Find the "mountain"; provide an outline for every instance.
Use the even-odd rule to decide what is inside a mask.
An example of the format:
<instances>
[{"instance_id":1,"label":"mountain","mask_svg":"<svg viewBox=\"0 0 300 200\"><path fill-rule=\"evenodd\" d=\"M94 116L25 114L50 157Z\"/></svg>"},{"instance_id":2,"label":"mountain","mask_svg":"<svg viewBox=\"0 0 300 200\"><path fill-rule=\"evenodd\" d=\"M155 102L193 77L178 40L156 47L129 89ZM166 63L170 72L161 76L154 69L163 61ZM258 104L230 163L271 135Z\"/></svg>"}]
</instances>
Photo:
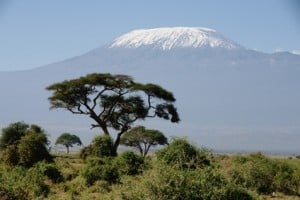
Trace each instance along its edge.
<instances>
[{"instance_id":1,"label":"mountain","mask_svg":"<svg viewBox=\"0 0 300 200\"><path fill-rule=\"evenodd\" d=\"M123 35L112 42L109 46L111 48L130 48L151 47L155 49L169 50L179 48L198 48L209 47L216 48L233 49L240 48L240 46L218 34L215 30L206 28L175 27L176 28L163 28L149 29L135 30Z\"/></svg>"},{"instance_id":2,"label":"mountain","mask_svg":"<svg viewBox=\"0 0 300 200\"><path fill-rule=\"evenodd\" d=\"M299 91L300 81L300 56L286 52L268 54L252 50L242 46L223 36L215 30L204 28L182 27L163 28L135 30L121 36L108 44L76 57L30 70L13 72L0 72L1 109L0 124L2 128L12 122L23 120L29 123L36 123L47 129L53 141L61 132L70 132L78 134L86 145L98 131L88 129L91 121L84 116L79 116L60 110L49 111L49 104L47 100L50 94L44 87L55 82L84 75L88 73L98 72L121 73L133 76L137 81L156 83L173 92L177 100L176 104L182 120L178 125L160 120L149 120L142 123L152 128L160 129L167 135L186 136L196 143L213 149L225 151L265 151L299 153L300 141L300 95Z\"/></svg>"}]
</instances>

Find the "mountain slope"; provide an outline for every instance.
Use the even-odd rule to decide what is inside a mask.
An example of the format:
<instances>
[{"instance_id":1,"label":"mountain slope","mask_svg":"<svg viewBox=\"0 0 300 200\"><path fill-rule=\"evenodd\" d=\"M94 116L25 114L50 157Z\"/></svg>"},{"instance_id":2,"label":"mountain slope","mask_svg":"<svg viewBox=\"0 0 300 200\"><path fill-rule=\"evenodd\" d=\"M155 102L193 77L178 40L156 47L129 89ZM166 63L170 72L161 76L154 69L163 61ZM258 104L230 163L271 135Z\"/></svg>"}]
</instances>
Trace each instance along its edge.
<instances>
[{"instance_id":1,"label":"mountain slope","mask_svg":"<svg viewBox=\"0 0 300 200\"><path fill-rule=\"evenodd\" d=\"M98 132L89 130L90 120L85 117L71 114L66 111L49 111L49 105L46 98L51 94L44 90L46 86L55 82L95 72L125 73L133 76L137 81L157 83L173 92L177 100L177 105L182 121L179 125L175 125L159 120L150 120L145 124L150 127L162 130L167 135L186 135L197 143L211 148L225 150L250 150L299 152L300 130L300 96L299 92L300 56L288 53L282 53L268 54L250 50L241 46L210 29L178 27L180 28L166 28L134 31L119 37L107 45L84 54L67 60L27 71L0 73L0 82L1 100L0 109L3 113L0 117L0 123L2 127L17 120L40 124L51 134L53 139L62 132L77 132L86 144Z\"/></svg>"}]
</instances>

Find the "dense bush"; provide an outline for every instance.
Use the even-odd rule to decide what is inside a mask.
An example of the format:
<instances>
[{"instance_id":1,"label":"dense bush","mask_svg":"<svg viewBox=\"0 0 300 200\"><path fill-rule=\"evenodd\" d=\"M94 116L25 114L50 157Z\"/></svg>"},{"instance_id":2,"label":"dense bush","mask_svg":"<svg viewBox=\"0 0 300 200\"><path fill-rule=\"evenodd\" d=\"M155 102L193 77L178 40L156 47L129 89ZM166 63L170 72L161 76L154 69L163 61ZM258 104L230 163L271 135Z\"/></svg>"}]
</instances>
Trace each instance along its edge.
<instances>
[{"instance_id":1,"label":"dense bush","mask_svg":"<svg viewBox=\"0 0 300 200\"><path fill-rule=\"evenodd\" d=\"M42 160L51 161L52 158L47 148L48 142L47 137L43 130L39 126L35 125L28 125L22 122L18 122L9 125L7 128L2 129L2 133L0 139L1 147L2 151L1 158L5 163L11 166L22 165L26 167L30 167L34 164Z\"/></svg>"},{"instance_id":2,"label":"dense bush","mask_svg":"<svg viewBox=\"0 0 300 200\"><path fill-rule=\"evenodd\" d=\"M191 144L185 139L180 138L176 138L165 148L161 150L156 153L158 160L160 160L168 164L177 166L181 169L194 169L198 167L208 166L212 163L211 162L210 156L208 151L201 149L199 149Z\"/></svg>"},{"instance_id":3,"label":"dense bush","mask_svg":"<svg viewBox=\"0 0 300 200\"><path fill-rule=\"evenodd\" d=\"M225 190L222 195L220 199L225 200L254 200L255 198L245 189L237 185L228 185L225 189Z\"/></svg>"},{"instance_id":4,"label":"dense bush","mask_svg":"<svg viewBox=\"0 0 300 200\"><path fill-rule=\"evenodd\" d=\"M125 151L127 152L123 152L118 158L116 158L117 165L119 166L119 170L121 174L131 175L135 175L139 174L143 171L144 161L144 157L141 156L136 154L135 153L130 151Z\"/></svg>"},{"instance_id":5,"label":"dense bush","mask_svg":"<svg viewBox=\"0 0 300 200\"><path fill-rule=\"evenodd\" d=\"M176 167L161 163L156 163L152 169L144 172L142 176L137 177L134 181L130 179L122 184L118 193L110 197L112 199L122 199L129 200L133 199L140 200L146 199L151 200L170 200L168 199L177 200L209 200L213 199L218 200L224 200L233 199L229 197L236 197L239 195L240 199L249 200L254 199L244 190L238 191L227 186L227 182L223 176L215 169L209 167L204 169L198 168L193 170L189 169L181 170Z\"/></svg>"},{"instance_id":6,"label":"dense bush","mask_svg":"<svg viewBox=\"0 0 300 200\"><path fill-rule=\"evenodd\" d=\"M48 178L54 183L58 183L62 181L63 181L63 177L60 171L56 165L54 163L38 162L35 166L35 168L34 168L37 172L38 173L42 174Z\"/></svg>"},{"instance_id":7,"label":"dense bush","mask_svg":"<svg viewBox=\"0 0 300 200\"><path fill-rule=\"evenodd\" d=\"M106 181L109 183L115 183L119 182L120 178L120 175L115 161L113 157L104 157L102 158L92 157L87 160L87 164L85 168L83 169L82 174L83 176L86 180L87 185L91 185L95 183L96 181L101 180Z\"/></svg>"},{"instance_id":8,"label":"dense bush","mask_svg":"<svg viewBox=\"0 0 300 200\"><path fill-rule=\"evenodd\" d=\"M289 164L280 162L273 159L268 158L260 153L252 154L248 156L240 156L235 159L233 167L231 171L232 179L233 182L246 188L253 189L262 194L269 194L276 191L282 192L286 194L292 194L296 195L299 194L300 180L299 172Z\"/></svg>"},{"instance_id":9,"label":"dense bush","mask_svg":"<svg viewBox=\"0 0 300 200\"><path fill-rule=\"evenodd\" d=\"M18 200L19 199L44 199L48 195L50 190L49 186L45 184L45 176L38 170L34 167L28 169L19 166L15 167L11 167L1 166L0 171L0 194L9 198Z\"/></svg>"},{"instance_id":10,"label":"dense bush","mask_svg":"<svg viewBox=\"0 0 300 200\"><path fill-rule=\"evenodd\" d=\"M27 124L23 122L16 122L9 125L9 126L2 129L2 133L0 139L0 149L4 149L9 146L12 145L17 144L20 139L24 136L29 129L30 126Z\"/></svg>"},{"instance_id":11,"label":"dense bush","mask_svg":"<svg viewBox=\"0 0 300 200\"><path fill-rule=\"evenodd\" d=\"M7 146L4 150L2 150L1 158L4 163L10 166L14 166L18 164L19 162L19 157L18 150L16 145L9 145L11 146Z\"/></svg>"},{"instance_id":12,"label":"dense bush","mask_svg":"<svg viewBox=\"0 0 300 200\"><path fill-rule=\"evenodd\" d=\"M27 167L31 167L34 164L42 160L51 161L51 156L48 151L46 147L47 143L47 139L45 135L43 134L33 132L26 135L22 137L18 145L19 163Z\"/></svg>"},{"instance_id":13,"label":"dense bush","mask_svg":"<svg viewBox=\"0 0 300 200\"><path fill-rule=\"evenodd\" d=\"M244 200L250 200L254 199L247 190L239 187L234 184L230 184L220 172L212 160L212 155L205 150L199 149L190 144L184 139L174 139L172 143L167 147L156 153L158 160L152 159L152 168L144 171L142 175L136 177L135 181L128 179L122 180L122 184L117 194L109 196L112 199L117 199L119 198L129 200L134 199L141 200L145 199L154 200L158 199L163 200L167 200L171 199L176 200L182 200L186 199L193 200L209 200L213 199L218 200L239 199Z\"/></svg>"},{"instance_id":14,"label":"dense bush","mask_svg":"<svg viewBox=\"0 0 300 200\"><path fill-rule=\"evenodd\" d=\"M16 194L11 190L10 190L4 186L2 185L0 185L0 199L3 200L23 200L24 198L24 200L26 199L21 196L19 196Z\"/></svg>"},{"instance_id":15,"label":"dense bush","mask_svg":"<svg viewBox=\"0 0 300 200\"><path fill-rule=\"evenodd\" d=\"M113 148L113 141L110 136L106 135L103 135L95 137L90 145L86 147L81 150L80 156L82 159L86 159L89 156L103 157L116 156L116 153Z\"/></svg>"}]
</instances>

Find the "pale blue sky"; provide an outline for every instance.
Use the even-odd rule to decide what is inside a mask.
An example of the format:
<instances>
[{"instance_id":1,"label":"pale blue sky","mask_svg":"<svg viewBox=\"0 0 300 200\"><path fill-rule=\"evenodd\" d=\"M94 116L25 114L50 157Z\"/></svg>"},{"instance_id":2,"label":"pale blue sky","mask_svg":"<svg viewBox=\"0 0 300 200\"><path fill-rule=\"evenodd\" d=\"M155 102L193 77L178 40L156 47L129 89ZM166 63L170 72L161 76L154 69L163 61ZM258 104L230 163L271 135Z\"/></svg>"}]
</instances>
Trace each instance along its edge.
<instances>
[{"instance_id":1,"label":"pale blue sky","mask_svg":"<svg viewBox=\"0 0 300 200\"><path fill-rule=\"evenodd\" d=\"M152 28L166 26L192 26L213 28L227 37L246 47L259 50L264 52L287 51L300 50L300 1L294 0L204 0L153 0L149 1L135 0L112 0L108 1L94 0L14 0L0 0L0 71L29 69L51 63L82 54L88 51L106 44L115 38L131 30L141 28Z\"/></svg>"}]
</instances>

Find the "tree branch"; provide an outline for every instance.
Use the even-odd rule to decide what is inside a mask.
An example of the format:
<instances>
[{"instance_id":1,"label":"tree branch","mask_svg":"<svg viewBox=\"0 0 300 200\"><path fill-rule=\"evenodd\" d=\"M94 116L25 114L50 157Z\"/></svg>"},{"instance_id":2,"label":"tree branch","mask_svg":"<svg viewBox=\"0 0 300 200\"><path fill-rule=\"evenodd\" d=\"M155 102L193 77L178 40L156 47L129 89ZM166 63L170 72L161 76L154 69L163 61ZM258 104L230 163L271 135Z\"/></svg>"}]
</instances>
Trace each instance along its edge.
<instances>
[{"instance_id":1,"label":"tree branch","mask_svg":"<svg viewBox=\"0 0 300 200\"><path fill-rule=\"evenodd\" d=\"M96 106L97 104L97 101L96 103L97 99L99 99L102 94L106 91L107 91L107 89L105 86L104 89L98 93L94 99L93 100L93 105L92 107L93 111Z\"/></svg>"}]
</instances>

